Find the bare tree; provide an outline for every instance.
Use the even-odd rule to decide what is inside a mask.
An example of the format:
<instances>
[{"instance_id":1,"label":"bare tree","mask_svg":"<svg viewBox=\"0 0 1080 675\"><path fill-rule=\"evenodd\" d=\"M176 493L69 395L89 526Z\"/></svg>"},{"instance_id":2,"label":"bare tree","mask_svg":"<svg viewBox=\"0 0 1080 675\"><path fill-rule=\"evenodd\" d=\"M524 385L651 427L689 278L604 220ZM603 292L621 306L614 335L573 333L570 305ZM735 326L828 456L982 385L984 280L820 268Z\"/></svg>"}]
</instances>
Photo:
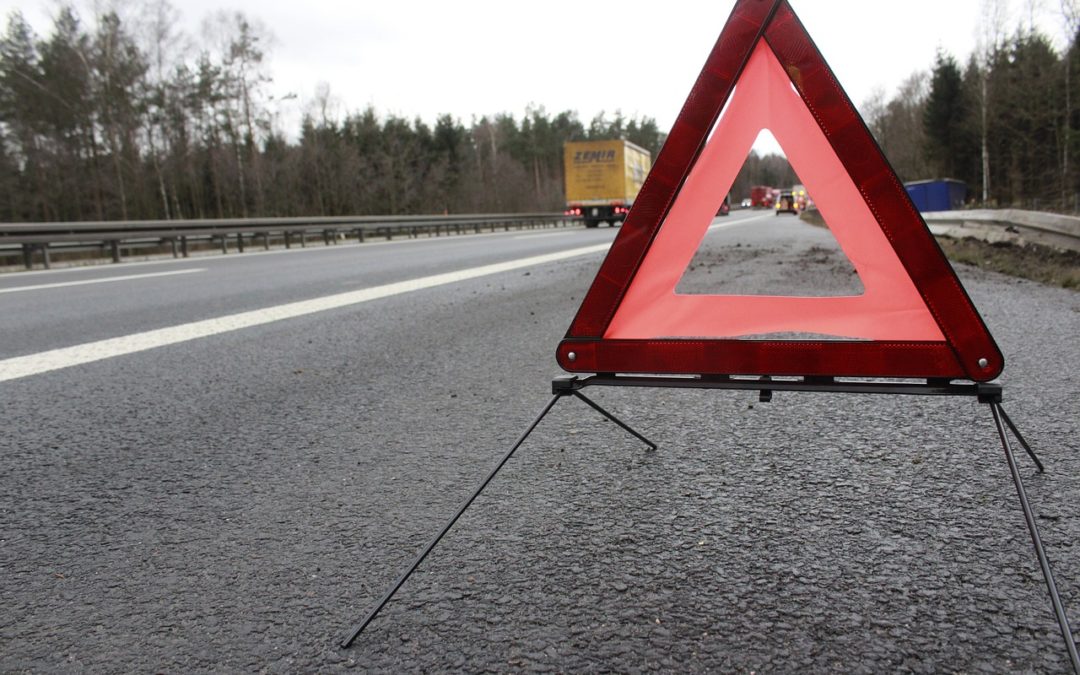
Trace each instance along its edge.
<instances>
[{"instance_id":1,"label":"bare tree","mask_svg":"<svg viewBox=\"0 0 1080 675\"><path fill-rule=\"evenodd\" d=\"M982 6L976 34L976 56L980 71L980 110L981 130L982 202L988 204L990 197L990 162L988 138L989 118L989 77L993 58L1004 42L1009 11L1008 0L982 0Z\"/></svg>"},{"instance_id":2,"label":"bare tree","mask_svg":"<svg viewBox=\"0 0 1080 675\"><path fill-rule=\"evenodd\" d=\"M1063 127L1062 170L1061 193L1061 205L1063 209L1067 208L1070 171L1070 156L1072 140L1071 135L1072 115L1071 74L1077 35L1080 30L1080 0L1060 0L1060 10L1065 30L1064 75L1064 85L1065 113Z\"/></svg>"},{"instance_id":3,"label":"bare tree","mask_svg":"<svg viewBox=\"0 0 1080 675\"><path fill-rule=\"evenodd\" d=\"M145 127L145 136L149 156L155 176L163 214L166 219L172 218L177 198L170 199L170 192L163 167L164 158L173 154L166 125L167 113L175 90L170 81L172 75L181 64L188 47L188 38L176 29L181 14L169 0L148 0L139 18L136 34L148 62ZM172 191L175 196L176 189L174 184Z\"/></svg>"},{"instance_id":4,"label":"bare tree","mask_svg":"<svg viewBox=\"0 0 1080 675\"><path fill-rule=\"evenodd\" d=\"M1075 35L1076 31L1080 25L1080 1L1076 0L1060 0L1060 11L1062 16L1065 21L1066 30L1068 31L1066 37L1067 41L1071 42Z\"/></svg>"},{"instance_id":5,"label":"bare tree","mask_svg":"<svg viewBox=\"0 0 1080 675\"><path fill-rule=\"evenodd\" d=\"M239 199L240 214L246 218L248 211L248 184L245 164L249 164L255 181L255 210L259 209L264 196L258 164L259 159L258 144L269 131L269 122L262 110L262 89L271 79L265 66L266 51L272 43L270 32L259 22L249 18L241 12L218 11L203 21L203 32L212 42L215 56L220 64L224 96L218 111L223 118L223 131L228 137L235 157Z\"/></svg>"},{"instance_id":6,"label":"bare tree","mask_svg":"<svg viewBox=\"0 0 1080 675\"><path fill-rule=\"evenodd\" d=\"M1036 32L1036 17L1042 14L1044 6L1044 0L1024 0L1024 9L1026 16L1028 25L1027 29L1030 34Z\"/></svg>"}]
</instances>

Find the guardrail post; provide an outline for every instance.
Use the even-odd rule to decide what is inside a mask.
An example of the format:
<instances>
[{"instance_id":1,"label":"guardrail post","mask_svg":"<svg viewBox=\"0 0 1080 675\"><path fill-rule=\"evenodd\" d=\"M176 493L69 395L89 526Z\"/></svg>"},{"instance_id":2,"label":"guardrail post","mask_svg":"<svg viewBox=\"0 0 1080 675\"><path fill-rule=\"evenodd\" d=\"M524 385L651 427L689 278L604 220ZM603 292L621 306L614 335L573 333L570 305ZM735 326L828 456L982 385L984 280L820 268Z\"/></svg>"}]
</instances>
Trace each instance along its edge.
<instances>
[{"instance_id":1,"label":"guardrail post","mask_svg":"<svg viewBox=\"0 0 1080 675\"><path fill-rule=\"evenodd\" d=\"M284 241L286 249L291 249L291 232L286 229L283 233Z\"/></svg>"},{"instance_id":2,"label":"guardrail post","mask_svg":"<svg viewBox=\"0 0 1080 675\"><path fill-rule=\"evenodd\" d=\"M51 264L49 250L49 245L46 241L46 243L41 244L41 248L44 268L49 269L51 268Z\"/></svg>"},{"instance_id":3,"label":"guardrail post","mask_svg":"<svg viewBox=\"0 0 1080 675\"><path fill-rule=\"evenodd\" d=\"M222 254L227 254L227 235L222 233L221 238L221 248Z\"/></svg>"},{"instance_id":4,"label":"guardrail post","mask_svg":"<svg viewBox=\"0 0 1080 675\"><path fill-rule=\"evenodd\" d=\"M356 231L358 240L358 243L364 243L365 241L365 237L364 230L360 228L359 227Z\"/></svg>"},{"instance_id":5,"label":"guardrail post","mask_svg":"<svg viewBox=\"0 0 1080 675\"><path fill-rule=\"evenodd\" d=\"M238 252L243 254L244 250L244 244L243 233L237 233Z\"/></svg>"},{"instance_id":6,"label":"guardrail post","mask_svg":"<svg viewBox=\"0 0 1080 675\"><path fill-rule=\"evenodd\" d=\"M324 245L329 247L330 243L330 232L328 229L324 229L323 232Z\"/></svg>"},{"instance_id":7,"label":"guardrail post","mask_svg":"<svg viewBox=\"0 0 1080 675\"><path fill-rule=\"evenodd\" d=\"M117 263L121 262L121 258L119 244L119 240L110 240L110 246L113 263Z\"/></svg>"},{"instance_id":8,"label":"guardrail post","mask_svg":"<svg viewBox=\"0 0 1080 675\"><path fill-rule=\"evenodd\" d=\"M306 242L307 230L305 229L300 231L301 237L301 246L302 248L306 248Z\"/></svg>"},{"instance_id":9,"label":"guardrail post","mask_svg":"<svg viewBox=\"0 0 1080 675\"><path fill-rule=\"evenodd\" d=\"M172 255L174 259L179 257L178 246L177 238L174 237L169 239Z\"/></svg>"},{"instance_id":10,"label":"guardrail post","mask_svg":"<svg viewBox=\"0 0 1080 675\"><path fill-rule=\"evenodd\" d=\"M186 236L181 236L180 240L181 244L181 248L182 256L185 258L189 257L187 238Z\"/></svg>"},{"instance_id":11,"label":"guardrail post","mask_svg":"<svg viewBox=\"0 0 1080 675\"><path fill-rule=\"evenodd\" d=\"M33 245L25 243L22 246L23 254L23 258L25 267L29 270L33 268Z\"/></svg>"},{"instance_id":12,"label":"guardrail post","mask_svg":"<svg viewBox=\"0 0 1080 675\"><path fill-rule=\"evenodd\" d=\"M270 250L269 231L262 233L263 237L264 245L264 250Z\"/></svg>"}]
</instances>

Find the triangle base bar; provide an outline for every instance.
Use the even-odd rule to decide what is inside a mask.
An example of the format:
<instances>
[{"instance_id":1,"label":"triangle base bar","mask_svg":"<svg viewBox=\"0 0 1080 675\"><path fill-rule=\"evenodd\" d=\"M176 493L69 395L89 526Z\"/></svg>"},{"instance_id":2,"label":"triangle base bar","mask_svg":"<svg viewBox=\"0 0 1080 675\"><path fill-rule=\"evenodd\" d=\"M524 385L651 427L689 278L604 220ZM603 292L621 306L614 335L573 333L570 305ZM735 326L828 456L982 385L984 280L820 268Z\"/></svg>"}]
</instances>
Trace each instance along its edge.
<instances>
[{"instance_id":1,"label":"triangle base bar","mask_svg":"<svg viewBox=\"0 0 1080 675\"><path fill-rule=\"evenodd\" d=\"M721 373L753 375L828 376L890 378L968 378L952 349L945 342L901 341L841 341L713 339L610 339L566 338L559 344L556 354L557 362L565 371L583 373L628 373L683 374L688 375Z\"/></svg>"}]
</instances>

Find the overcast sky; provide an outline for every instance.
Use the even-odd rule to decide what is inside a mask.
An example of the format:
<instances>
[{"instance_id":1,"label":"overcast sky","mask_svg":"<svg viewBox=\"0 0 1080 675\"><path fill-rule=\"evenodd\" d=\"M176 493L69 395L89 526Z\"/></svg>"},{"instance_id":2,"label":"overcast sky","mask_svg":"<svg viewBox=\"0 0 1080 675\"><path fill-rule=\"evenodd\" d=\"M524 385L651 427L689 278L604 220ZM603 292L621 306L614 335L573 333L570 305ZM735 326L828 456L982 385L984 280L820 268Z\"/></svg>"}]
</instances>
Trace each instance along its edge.
<instances>
[{"instance_id":1,"label":"overcast sky","mask_svg":"<svg viewBox=\"0 0 1080 675\"><path fill-rule=\"evenodd\" d=\"M295 93L280 121L291 136L301 111L312 103L318 82L326 82L342 113L373 105L378 111L433 121L439 113L449 113L467 123L473 116L507 111L520 116L528 104L543 105L549 112L576 109L585 123L602 110L654 117L664 131L669 129L732 7L733 0L544 0L536 3L510 0L350 0L186 0L177 3L185 30L197 38L202 17L219 9L239 10L259 21L274 38L268 65L274 80L270 90L278 98ZM860 106L879 87L890 96L912 71L929 69L938 48L952 52L962 63L975 47L979 10L987 0L792 0L792 4L853 101ZM1060 0L1012 0L1009 27L1027 24L1031 4L1042 5L1035 22L1060 45L1063 38L1056 16ZM40 35L48 35L57 4L54 0L0 0L3 16L19 8Z\"/></svg>"}]
</instances>

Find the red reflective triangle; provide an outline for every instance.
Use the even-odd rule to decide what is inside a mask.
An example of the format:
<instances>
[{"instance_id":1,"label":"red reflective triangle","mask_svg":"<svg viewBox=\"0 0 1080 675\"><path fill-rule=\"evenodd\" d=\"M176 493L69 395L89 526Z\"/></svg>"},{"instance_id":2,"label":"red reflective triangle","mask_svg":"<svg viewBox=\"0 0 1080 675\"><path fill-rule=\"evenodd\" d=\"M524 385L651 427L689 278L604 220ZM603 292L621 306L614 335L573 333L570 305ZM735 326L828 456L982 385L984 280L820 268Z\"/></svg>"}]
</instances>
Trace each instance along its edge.
<instances>
[{"instance_id":1,"label":"red reflective triangle","mask_svg":"<svg viewBox=\"0 0 1080 675\"><path fill-rule=\"evenodd\" d=\"M560 366L572 372L726 375L775 375L993 379L1003 370L1003 356L903 187L787 1L739 0L707 61L647 179L556 355ZM721 202L737 172L762 127L772 130L862 280L865 293L850 297L810 297L681 295L674 292ZM781 340L737 339L741 336L794 332L840 336L837 340Z\"/></svg>"}]
</instances>

